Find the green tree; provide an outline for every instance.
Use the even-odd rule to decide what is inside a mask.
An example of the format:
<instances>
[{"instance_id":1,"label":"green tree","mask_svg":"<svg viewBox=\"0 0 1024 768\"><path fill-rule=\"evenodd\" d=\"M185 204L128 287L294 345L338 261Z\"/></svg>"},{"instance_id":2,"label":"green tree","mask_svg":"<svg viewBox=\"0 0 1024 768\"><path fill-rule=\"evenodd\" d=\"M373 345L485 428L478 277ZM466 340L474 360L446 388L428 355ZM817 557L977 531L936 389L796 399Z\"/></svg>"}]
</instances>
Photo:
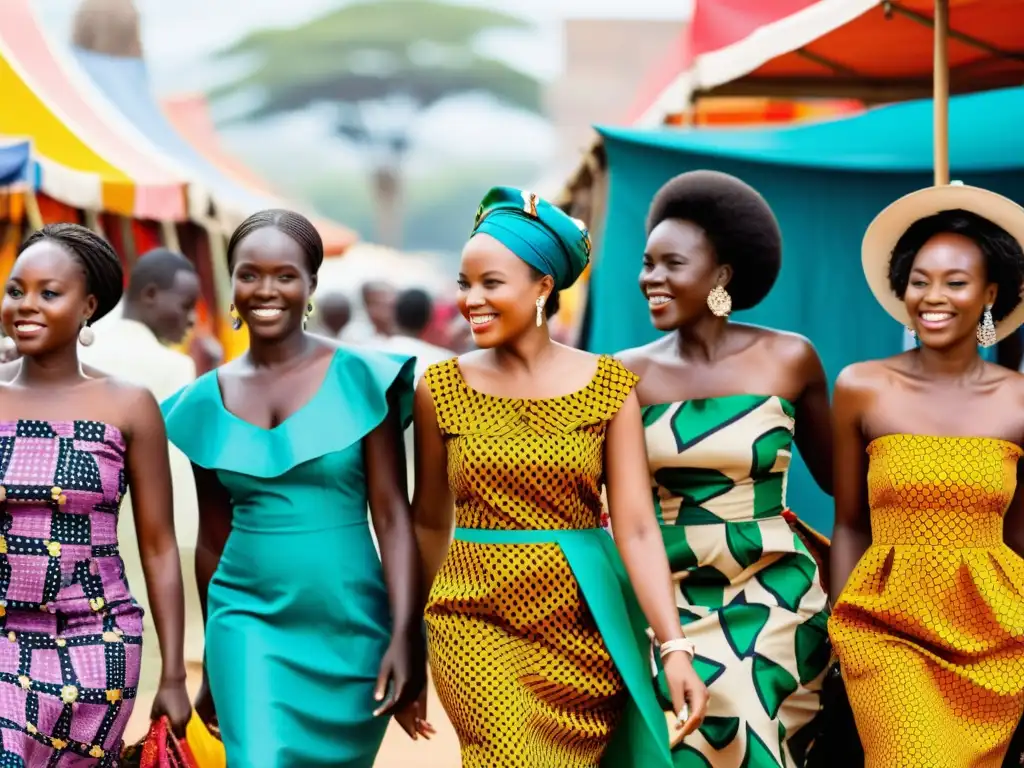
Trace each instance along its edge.
<instances>
[{"instance_id":1,"label":"green tree","mask_svg":"<svg viewBox=\"0 0 1024 768\"><path fill-rule=\"evenodd\" d=\"M403 163L410 149L410 136L418 119L431 107L448 98L475 93L488 94L506 105L537 113L541 112L541 87L533 77L475 50L480 36L491 31L529 28L525 20L484 8L424 0L360 0L295 28L258 30L222 52L218 56L247 56L253 63L248 73L210 93L212 99L254 92L259 95L235 120L255 120L327 104L336 106L336 132L360 148L370 162L379 242L399 247L402 228L400 209Z\"/></svg>"}]
</instances>

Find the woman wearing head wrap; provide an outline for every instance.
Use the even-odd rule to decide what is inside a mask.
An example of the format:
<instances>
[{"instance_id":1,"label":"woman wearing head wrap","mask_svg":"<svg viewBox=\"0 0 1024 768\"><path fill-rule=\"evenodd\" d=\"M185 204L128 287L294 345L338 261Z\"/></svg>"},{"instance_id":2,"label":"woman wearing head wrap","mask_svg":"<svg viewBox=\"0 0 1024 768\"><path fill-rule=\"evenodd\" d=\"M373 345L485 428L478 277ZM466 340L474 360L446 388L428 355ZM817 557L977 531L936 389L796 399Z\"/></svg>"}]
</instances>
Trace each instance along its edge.
<instances>
[{"instance_id":1,"label":"woman wearing head wrap","mask_svg":"<svg viewBox=\"0 0 1024 768\"><path fill-rule=\"evenodd\" d=\"M1024 437L1024 376L981 359L979 351L1012 333L1024 322L1024 305L1020 298L1024 268L1024 208L987 190L955 184L921 190L899 199L878 215L865 234L861 253L869 286L885 311L917 334L919 347L890 358L851 365L837 379L834 398L836 520L832 554L833 615L828 624L869 768L999 768L1024 709L1024 512L1018 475ZM1019 754L1005 763L1017 765Z\"/></svg>"},{"instance_id":2,"label":"woman wearing head wrap","mask_svg":"<svg viewBox=\"0 0 1024 768\"><path fill-rule=\"evenodd\" d=\"M206 676L196 708L208 723L216 713L230 768L371 768L393 711L411 737L430 729L412 713L425 681L422 628L417 616L417 560L408 503L402 431L411 414L414 359L346 349L304 330L324 253L319 235L309 220L291 211L267 210L252 215L232 234L227 255L233 290L232 321L236 330L247 327L250 349L240 357L204 375L163 403L169 439L192 461L199 501L199 536L196 554L197 582L206 625ZM367 521L367 504L380 545L379 559Z\"/></svg>"},{"instance_id":3,"label":"woman wearing head wrap","mask_svg":"<svg viewBox=\"0 0 1024 768\"><path fill-rule=\"evenodd\" d=\"M620 359L642 378L638 390L643 415L651 486L671 567L680 585L675 598L687 635L695 642L698 666L712 698L707 721L674 750L675 765L727 767L802 765L828 658L826 595L819 581L818 566L785 518L785 486L794 439L821 489L831 491L829 402L824 372L814 347L801 336L728 320L731 310L753 308L770 292L781 267L781 236L775 217L762 195L735 177L713 171L693 171L669 180L654 197L647 221L648 237L639 279L655 327L667 334L649 345L622 353Z\"/></svg>"},{"instance_id":4,"label":"woman wearing head wrap","mask_svg":"<svg viewBox=\"0 0 1024 768\"><path fill-rule=\"evenodd\" d=\"M129 590L148 589L163 661L153 716L168 715L176 731L182 734L190 714L183 656L183 590L171 499L171 480L166 441L158 405L147 390L81 367L77 345L93 342L92 324L111 311L121 298L124 277L117 255L101 237L75 224L53 224L33 234L22 247L9 276L0 312L7 341L20 355L12 381L0 387L0 624L4 637L0 671L0 765L33 768L63 765L118 766L123 735L134 705L141 664L142 612ZM129 489L147 583L127 584L118 550L117 518L120 502Z\"/></svg>"},{"instance_id":5,"label":"woman wearing head wrap","mask_svg":"<svg viewBox=\"0 0 1024 768\"><path fill-rule=\"evenodd\" d=\"M431 590L426 610L431 666L439 696L459 736L465 768L590 768L596 765L670 767L667 727L649 684L650 663L638 646L648 622L661 642L673 705L687 731L701 722L706 701L674 608L670 575L646 488L639 407L633 390L637 379L617 362L552 343L546 324L557 303L557 291L573 284L589 261L590 239L581 225L532 193L501 187L488 192L462 256L458 300L481 349L429 368L417 390L415 521ZM604 483L619 536L616 542L642 607L618 579L621 564L611 539L598 527ZM449 550L453 502L456 530Z\"/></svg>"}]
</instances>

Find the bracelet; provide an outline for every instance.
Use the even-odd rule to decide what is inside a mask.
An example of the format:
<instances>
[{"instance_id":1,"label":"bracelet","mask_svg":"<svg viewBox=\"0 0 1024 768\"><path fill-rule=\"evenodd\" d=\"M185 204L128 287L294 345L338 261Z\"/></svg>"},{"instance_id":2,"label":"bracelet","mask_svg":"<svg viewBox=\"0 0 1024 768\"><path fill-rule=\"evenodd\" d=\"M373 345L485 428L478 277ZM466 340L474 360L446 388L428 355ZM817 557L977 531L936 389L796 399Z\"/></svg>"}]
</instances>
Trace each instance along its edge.
<instances>
[{"instance_id":1,"label":"bracelet","mask_svg":"<svg viewBox=\"0 0 1024 768\"><path fill-rule=\"evenodd\" d=\"M685 637L678 638L666 641L660 644L659 654L662 659L674 652L682 652L688 654L691 660L695 655L695 644Z\"/></svg>"}]
</instances>

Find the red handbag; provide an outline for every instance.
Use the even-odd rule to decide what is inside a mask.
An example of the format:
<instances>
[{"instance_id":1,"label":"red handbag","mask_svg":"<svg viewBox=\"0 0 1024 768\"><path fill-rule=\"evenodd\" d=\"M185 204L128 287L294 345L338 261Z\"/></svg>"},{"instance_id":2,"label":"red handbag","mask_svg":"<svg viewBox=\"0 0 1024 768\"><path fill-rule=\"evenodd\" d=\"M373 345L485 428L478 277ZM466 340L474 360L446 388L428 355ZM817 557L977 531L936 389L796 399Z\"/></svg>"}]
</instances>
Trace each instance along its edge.
<instances>
[{"instance_id":1,"label":"red handbag","mask_svg":"<svg viewBox=\"0 0 1024 768\"><path fill-rule=\"evenodd\" d=\"M122 765L127 768L198 768L198 765L186 741L175 736L166 717L162 717L152 724L144 741L125 750Z\"/></svg>"}]
</instances>

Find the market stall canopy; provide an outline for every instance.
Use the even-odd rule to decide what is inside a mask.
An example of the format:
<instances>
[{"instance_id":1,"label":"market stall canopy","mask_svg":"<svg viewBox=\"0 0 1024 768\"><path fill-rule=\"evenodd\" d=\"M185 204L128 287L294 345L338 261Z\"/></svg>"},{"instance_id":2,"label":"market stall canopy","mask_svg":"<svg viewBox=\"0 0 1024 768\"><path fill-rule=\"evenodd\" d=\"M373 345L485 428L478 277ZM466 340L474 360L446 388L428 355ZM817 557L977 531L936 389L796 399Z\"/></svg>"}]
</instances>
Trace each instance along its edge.
<instances>
[{"instance_id":1,"label":"market stall canopy","mask_svg":"<svg viewBox=\"0 0 1024 768\"><path fill-rule=\"evenodd\" d=\"M874 108L845 119L773 128L732 130L658 130L603 128L599 131L606 141L641 143L648 147L695 153L710 157L790 166L881 173L899 173L929 170L932 165L931 101L921 100ZM956 97L950 101L950 128L951 166L961 173L1024 168L1024 144L1017 135L1024 120L1024 86Z\"/></svg>"},{"instance_id":2,"label":"market stall canopy","mask_svg":"<svg viewBox=\"0 0 1024 768\"><path fill-rule=\"evenodd\" d=\"M22 142L0 143L0 186L9 186L26 182L30 179L32 166L30 153L31 145L27 140Z\"/></svg>"},{"instance_id":3,"label":"market stall canopy","mask_svg":"<svg viewBox=\"0 0 1024 768\"><path fill-rule=\"evenodd\" d=\"M172 159L189 175L209 190L216 208L216 217L232 229L251 213L264 208L272 207L272 201L227 179L175 131L152 96L145 64L142 59L115 56L74 48L72 52L75 61L117 110L121 119L129 122L164 154Z\"/></svg>"},{"instance_id":4,"label":"market stall canopy","mask_svg":"<svg viewBox=\"0 0 1024 768\"><path fill-rule=\"evenodd\" d=\"M784 247L781 275L766 300L752 310L735 313L735 319L802 334L815 344L831 380L849 363L895 354L902 350L903 329L877 305L862 275L860 245L866 227L877 213L901 195L931 184L931 102L922 101L877 108L848 119L808 126L745 130L602 130L608 161L608 214L594 263L588 302L588 334L584 345L594 352L613 353L649 342L660 335L651 325L648 307L636 285L646 241L645 218L655 191L677 173L704 168L735 174L763 193L780 222ZM1024 145L1018 135L1024 112L1024 87L952 98L951 103L951 177L1024 201ZM831 527L831 501L820 493L804 468L796 461L787 492L790 506L804 519L827 533Z\"/></svg>"},{"instance_id":5,"label":"market stall canopy","mask_svg":"<svg viewBox=\"0 0 1024 768\"><path fill-rule=\"evenodd\" d=\"M228 153L222 146L210 113L208 102L204 95L184 95L162 100L163 111L176 132L210 163L215 166L225 175L258 194L274 197L271 185L253 172L243 163ZM311 219L323 238L326 255L331 256L343 254L357 239L357 234L351 230L328 220L315 217Z\"/></svg>"},{"instance_id":6,"label":"market stall canopy","mask_svg":"<svg viewBox=\"0 0 1024 768\"><path fill-rule=\"evenodd\" d=\"M27 0L4 0L0 21L0 93L4 94L5 107L0 112L0 135L30 137L41 168L40 188L55 199L76 207L113 212L145 219L181 221L186 218L186 179L147 146L146 140L127 124L107 102L98 95L84 76L79 77L58 58L40 27Z\"/></svg>"},{"instance_id":7,"label":"market stall canopy","mask_svg":"<svg viewBox=\"0 0 1024 768\"><path fill-rule=\"evenodd\" d=\"M933 89L934 40L933 19L936 0L695 0L692 21L654 75L649 90L639 94L629 122L652 127L661 123L664 116L683 109L695 94L846 97L878 102L928 97ZM1024 83L1024 3L1019 0L949 0L948 56L950 93L990 90Z\"/></svg>"}]
</instances>

